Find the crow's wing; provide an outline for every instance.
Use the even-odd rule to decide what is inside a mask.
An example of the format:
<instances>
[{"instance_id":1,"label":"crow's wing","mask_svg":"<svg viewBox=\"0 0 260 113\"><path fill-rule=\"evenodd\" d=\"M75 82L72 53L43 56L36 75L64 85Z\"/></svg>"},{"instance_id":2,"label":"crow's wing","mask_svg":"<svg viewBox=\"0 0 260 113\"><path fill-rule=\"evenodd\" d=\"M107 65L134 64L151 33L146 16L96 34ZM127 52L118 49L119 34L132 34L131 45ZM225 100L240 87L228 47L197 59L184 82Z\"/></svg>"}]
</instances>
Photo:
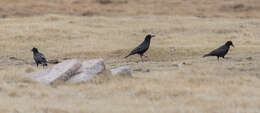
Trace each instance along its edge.
<instances>
[{"instance_id":1,"label":"crow's wing","mask_svg":"<svg viewBox=\"0 0 260 113\"><path fill-rule=\"evenodd\" d=\"M210 52L209 55L214 55L212 56L216 55L217 56L225 54L228 48L228 46L227 48L224 44L224 46L222 46Z\"/></svg>"},{"instance_id":2,"label":"crow's wing","mask_svg":"<svg viewBox=\"0 0 260 113\"><path fill-rule=\"evenodd\" d=\"M39 53L34 56L35 60L41 62L46 63L47 62L45 56L41 53Z\"/></svg>"},{"instance_id":3,"label":"crow's wing","mask_svg":"<svg viewBox=\"0 0 260 113\"><path fill-rule=\"evenodd\" d=\"M137 47L133 50L131 52L132 54L141 53L147 50L148 48L148 44L147 46L145 42L144 42L142 43Z\"/></svg>"},{"instance_id":4,"label":"crow's wing","mask_svg":"<svg viewBox=\"0 0 260 113\"><path fill-rule=\"evenodd\" d=\"M130 56L138 53L139 54L143 54L147 49L148 51L149 45L150 42L147 42L145 39L142 43L130 52L129 55L128 54L125 58L129 57Z\"/></svg>"}]
</instances>

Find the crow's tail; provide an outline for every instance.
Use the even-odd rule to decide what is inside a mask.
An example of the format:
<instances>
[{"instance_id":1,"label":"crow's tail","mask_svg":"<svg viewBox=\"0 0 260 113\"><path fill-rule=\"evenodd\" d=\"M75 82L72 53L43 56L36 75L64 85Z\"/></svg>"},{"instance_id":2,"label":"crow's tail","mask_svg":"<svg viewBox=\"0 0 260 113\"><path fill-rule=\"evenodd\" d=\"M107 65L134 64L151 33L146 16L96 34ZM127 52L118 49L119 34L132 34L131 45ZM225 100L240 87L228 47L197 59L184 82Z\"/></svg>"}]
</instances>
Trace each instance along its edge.
<instances>
[{"instance_id":1,"label":"crow's tail","mask_svg":"<svg viewBox=\"0 0 260 113\"><path fill-rule=\"evenodd\" d=\"M211 55L210 54L207 54L203 55L203 57L207 57Z\"/></svg>"},{"instance_id":2,"label":"crow's tail","mask_svg":"<svg viewBox=\"0 0 260 113\"><path fill-rule=\"evenodd\" d=\"M124 57L125 58L126 58L132 55L130 54Z\"/></svg>"}]
</instances>

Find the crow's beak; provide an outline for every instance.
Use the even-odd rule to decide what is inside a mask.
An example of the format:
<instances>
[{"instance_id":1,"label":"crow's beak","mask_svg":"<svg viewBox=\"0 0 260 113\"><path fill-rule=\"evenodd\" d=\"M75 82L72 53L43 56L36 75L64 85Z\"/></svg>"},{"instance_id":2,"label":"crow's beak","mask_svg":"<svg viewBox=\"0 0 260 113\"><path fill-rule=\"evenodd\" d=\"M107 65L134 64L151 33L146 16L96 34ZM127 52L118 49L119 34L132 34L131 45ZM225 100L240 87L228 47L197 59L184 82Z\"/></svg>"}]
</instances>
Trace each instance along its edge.
<instances>
[{"instance_id":1,"label":"crow's beak","mask_svg":"<svg viewBox=\"0 0 260 113\"><path fill-rule=\"evenodd\" d=\"M151 35L151 37L155 37L157 35Z\"/></svg>"},{"instance_id":2,"label":"crow's beak","mask_svg":"<svg viewBox=\"0 0 260 113\"><path fill-rule=\"evenodd\" d=\"M235 48L236 47L232 44L231 46Z\"/></svg>"}]
</instances>

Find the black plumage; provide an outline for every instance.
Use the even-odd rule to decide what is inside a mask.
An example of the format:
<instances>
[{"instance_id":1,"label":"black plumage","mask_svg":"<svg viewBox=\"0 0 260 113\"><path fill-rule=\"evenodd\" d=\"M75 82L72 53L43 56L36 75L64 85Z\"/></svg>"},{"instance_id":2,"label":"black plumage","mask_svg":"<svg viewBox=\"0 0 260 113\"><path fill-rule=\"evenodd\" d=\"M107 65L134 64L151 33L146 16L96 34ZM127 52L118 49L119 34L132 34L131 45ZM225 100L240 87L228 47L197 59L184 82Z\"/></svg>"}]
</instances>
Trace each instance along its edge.
<instances>
[{"instance_id":1,"label":"black plumage","mask_svg":"<svg viewBox=\"0 0 260 113\"><path fill-rule=\"evenodd\" d=\"M218 59L219 61L219 57L220 57L224 58L225 56L228 52L230 48L230 46L233 46L234 47L233 43L231 42L233 41L227 41L225 44L218 48L214 50L209 53L204 55L203 57L212 56L216 56Z\"/></svg>"},{"instance_id":2,"label":"black plumage","mask_svg":"<svg viewBox=\"0 0 260 113\"><path fill-rule=\"evenodd\" d=\"M46 58L43 54L39 52L37 48L33 48L32 50L33 54L33 58L34 58L36 65L37 63L37 68L40 63L43 67L46 66L47 66L47 62Z\"/></svg>"},{"instance_id":3,"label":"black plumage","mask_svg":"<svg viewBox=\"0 0 260 113\"><path fill-rule=\"evenodd\" d=\"M152 36L153 37L155 37L155 35L148 34L145 38L145 40L137 47L128 54L125 58L126 58L130 56L135 54L139 54L141 58L142 62L143 61L142 57L143 57L145 52L149 49Z\"/></svg>"}]
</instances>

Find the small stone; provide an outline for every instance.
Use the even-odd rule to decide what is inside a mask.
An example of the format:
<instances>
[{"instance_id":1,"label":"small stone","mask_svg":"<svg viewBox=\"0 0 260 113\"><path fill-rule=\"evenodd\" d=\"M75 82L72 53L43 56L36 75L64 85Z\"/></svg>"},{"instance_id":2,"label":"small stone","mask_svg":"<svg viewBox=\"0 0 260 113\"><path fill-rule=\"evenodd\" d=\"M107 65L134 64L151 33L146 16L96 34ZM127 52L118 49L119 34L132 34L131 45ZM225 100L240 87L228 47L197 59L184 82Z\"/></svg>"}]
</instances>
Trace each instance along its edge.
<instances>
[{"instance_id":1,"label":"small stone","mask_svg":"<svg viewBox=\"0 0 260 113\"><path fill-rule=\"evenodd\" d=\"M248 57L245 59L249 60L253 60L253 58L252 57Z\"/></svg>"}]
</instances>

